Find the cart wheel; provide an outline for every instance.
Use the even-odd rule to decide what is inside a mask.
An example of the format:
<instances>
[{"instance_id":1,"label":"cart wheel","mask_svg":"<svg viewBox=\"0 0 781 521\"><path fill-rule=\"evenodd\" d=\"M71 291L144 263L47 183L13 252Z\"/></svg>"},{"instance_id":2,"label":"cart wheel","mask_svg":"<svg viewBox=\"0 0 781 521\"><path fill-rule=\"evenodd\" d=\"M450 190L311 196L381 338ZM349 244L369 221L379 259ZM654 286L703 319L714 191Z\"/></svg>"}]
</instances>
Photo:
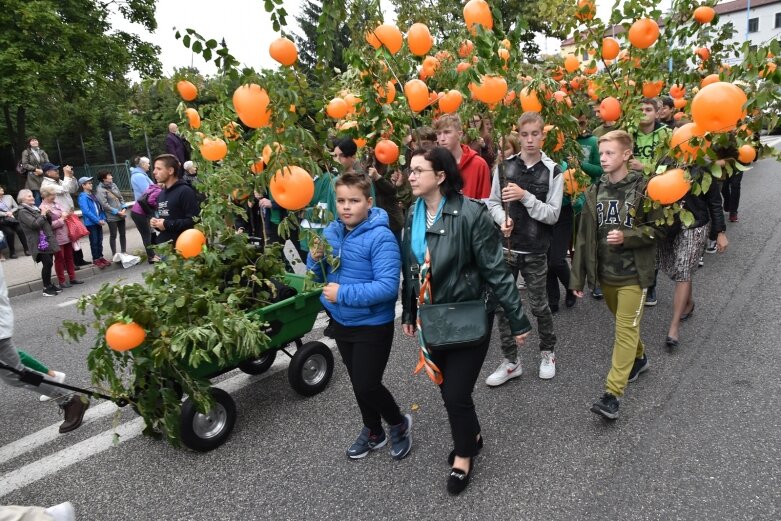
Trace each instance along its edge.
<instances>
[{"instance_id":1,"label":"cart wheel","mask_svg":"<svg viewBox=\"0 0 781 521\"><path fill-rule=\"evenodd\" d=\"M239 369L247 374L254 375L259 375L267 371L273 364L277 356L278 352L277 350L269 350L258 358L253 360L249 360L241 363L238 367Z\"/></svg>"},{"instance_id":2,"label":"cart wheel","mask_svg":"<svg viewBox=\"0 0 781 521\"><path fill-rule=\"evenodd\" d=\"M215 401L213 409L206 414L199 413L193 400L188 397L182 405L180 424L182 442L187 447L195 451L206 452L214 449L221 445L228 437L234 426L236 418L236 408L235 403L228 393L218 388L212 388L211 392Z\"/></svg>"},{"instance_id":3,"label":"cart wheel","mask_svg":"<svg viewBox=\"0 0 781 521\"><path fill-rule=\"evenodd\" d=\"M299 348L292 358L288 370L288 379L291 386L295 391L304 396L312 396L321 392L328 384L332 375L334 364L333 354L326 344L314 341L305 344Z\"/></svg>"}]
</instances>

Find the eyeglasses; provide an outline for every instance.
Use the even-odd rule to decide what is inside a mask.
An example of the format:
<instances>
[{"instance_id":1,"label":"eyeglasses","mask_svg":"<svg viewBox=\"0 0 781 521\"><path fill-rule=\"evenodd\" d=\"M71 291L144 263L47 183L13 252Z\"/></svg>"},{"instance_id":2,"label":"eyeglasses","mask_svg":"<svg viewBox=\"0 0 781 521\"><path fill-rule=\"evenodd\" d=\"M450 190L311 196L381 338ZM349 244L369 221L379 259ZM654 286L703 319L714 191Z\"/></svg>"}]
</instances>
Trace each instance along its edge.
<instances>
[{"instance_id":1,"label":"eyeglasses","mask_svg":"<svg viewBox=\"0 0 781 521\"><path fill-rule=\"evenodd\" d=\"M422 173L427 172L437 172L433 169L426 169L414 168L416 169L411 169L408 175L409 176L413 176L413 175L417 177L421 175Z\"/></svg>"}]
</instances>

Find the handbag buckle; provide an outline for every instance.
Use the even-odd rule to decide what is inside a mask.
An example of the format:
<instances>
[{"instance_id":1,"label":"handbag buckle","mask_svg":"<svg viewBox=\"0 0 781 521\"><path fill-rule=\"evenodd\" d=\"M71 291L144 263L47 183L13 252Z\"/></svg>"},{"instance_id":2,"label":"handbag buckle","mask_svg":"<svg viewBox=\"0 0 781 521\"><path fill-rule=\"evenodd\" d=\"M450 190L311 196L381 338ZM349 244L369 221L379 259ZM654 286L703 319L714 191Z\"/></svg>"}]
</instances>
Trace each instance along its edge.
<instances>
[{"instance_id":1,"label":"handbag buckle","mask_svg":"<svg viewBox=\"0 0 781 521\"><path fill-rule=\"evenodd\" d=\"M418 275L420 272L420 265L416 263L410 265L410 270L413 275Z\"/></svg>"}]
</instances>

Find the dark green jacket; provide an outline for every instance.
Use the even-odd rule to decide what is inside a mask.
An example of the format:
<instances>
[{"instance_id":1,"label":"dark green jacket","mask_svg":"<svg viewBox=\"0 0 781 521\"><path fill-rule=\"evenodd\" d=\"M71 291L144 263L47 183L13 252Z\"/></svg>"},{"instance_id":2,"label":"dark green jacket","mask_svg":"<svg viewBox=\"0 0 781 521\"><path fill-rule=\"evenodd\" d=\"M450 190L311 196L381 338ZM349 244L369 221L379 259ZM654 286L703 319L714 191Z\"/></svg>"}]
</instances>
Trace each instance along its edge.
<instances>
[{"instance_id":1,"label":"dark green jacket","mask_svg":"<svg viewBox=\"0 0 781 521\"><path fill-rule=\"evenodd\" d=\"M634 227L630 229L623 229L624 235L623 249L632 249L640 286L646 288L653 284L655 276L656 244L665 236L664 227L655 225L655 220L662 217L661 209L648 214L644 211L643 204L647 182L638 171L637 175L641 177L635 187L633 206L636 210ZM578 291L582 291L587 281L590 288L596 287L598 278L598 218L596 206L597 192L600 184L606 181L604 177L587 190L585 204L579 220L569 288Z\"/></svg>"},{"instance_id":2,"label":"dark green jacket","mask_svg":"<svg viewBox=\"0 0 781 521\"><path fill-rule=\"evenodd\" d=\"M485 298L488 288L505 310L513 336L532 330L530 324L523 311L520 295L510 272L506 265L498 232L484 204L459 195L449 197L444 206L441 218L426 231L427 244L431 257L431 281L434 304L468 301ZM420 285L417 268L417 260L411 250L411 228L414 217L414 205L407 219L402 249L403 278L402 293L403 314L401 323L412 324L416 318ZM495 300L490 298L486 310L493 311L496 306Z\"/></svg>"}]
</instances>

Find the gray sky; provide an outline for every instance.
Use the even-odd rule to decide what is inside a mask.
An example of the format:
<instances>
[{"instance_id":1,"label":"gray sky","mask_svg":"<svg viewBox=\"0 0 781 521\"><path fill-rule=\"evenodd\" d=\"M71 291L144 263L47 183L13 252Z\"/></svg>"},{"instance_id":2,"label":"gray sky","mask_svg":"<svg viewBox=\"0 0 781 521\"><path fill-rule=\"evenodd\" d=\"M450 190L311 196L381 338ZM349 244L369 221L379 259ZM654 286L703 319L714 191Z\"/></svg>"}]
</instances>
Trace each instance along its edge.
<instances>
[{"instance_id":1,"label":"gray sky","mask_svg":"<svg viewBox=\"0 0 781 521\"><path fill-rule=\"evenodd\" d=\"M277 64L268 56L268 45L280 35L273 31L269 17L263 8L263 0L190 0L186 2L179 0L157 0L157 14L158 28L155 33L142 36L162 49L160 58L165 74L170 74L174 67L193 65L208 75L216 71L212 64L207 66L201 58L195 55L174 37L174 26L182 31L186 28L192 28L208 39L213 38L219 40L224 37L232 54L243 64L257 69L273 67ZM298 30L294 18L299 12L301 0L285 0L284 5L288 13L288 31ZM597 0L598 16L604 19L609 17L614 0ZM559 45L559 40L539 38L538 42L543 52L557 52ZM118 15L111 19L115 27L140 33L142 28L128 23ZM393 22L393 12L389 2L383 1L387 22ZM670 0L661 0L659 5L665 8L670 5Z\"/></svg>"}]
</instances>

